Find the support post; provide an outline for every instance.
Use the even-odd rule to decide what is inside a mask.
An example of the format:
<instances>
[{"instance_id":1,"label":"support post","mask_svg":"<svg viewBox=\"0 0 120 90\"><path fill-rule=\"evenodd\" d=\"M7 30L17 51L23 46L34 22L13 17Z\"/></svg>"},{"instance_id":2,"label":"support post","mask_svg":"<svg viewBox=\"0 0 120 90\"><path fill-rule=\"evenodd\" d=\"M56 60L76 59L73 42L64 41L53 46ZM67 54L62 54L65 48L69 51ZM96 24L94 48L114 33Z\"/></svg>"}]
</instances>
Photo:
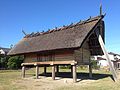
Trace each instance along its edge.
<instances>
[{"instance_id":1,"label":"support post","mask_svg":"<svg viewBox=\"0 0 120 90\"><path fill-rule=\"evenodd\" d=\"M55 80L55 65L52 65L52 79Z\"/></svg>"},{"instance_id":2,"label":"support post","mask_svg":"<svg viewBox=\"0 0 120 90\"><path fill-rule=\"evenodd\" d=\"M39 68L37 64L36 66L36 79L38 79L39 75Z\"/></svg>"},{"instance_id":3,"label":"support post","mask_svg":"<svg viewBox=\"0 0 120 90\"><path fill-rule=\"evenodd\" d=\"M57 75L59 72L59 64L58 66L57 64L56 69Z\"/></svg>"},{"instance_id":4,"label":"support post","mask_svg":"<svg viewBox=\"0 0 120 90\"><path fill-rule=\"evenodd\" d=\"M46 71L47 67L45 65L44 67L44 74L46 74Z\"/></svg>"},{"instance_id":5,"label":"support post","mask_svg":"<svg viewBox=\"0 0 120 90\"><path fill-rule=\"evenodd\" d=\"M25 78L25 66L22 66L22 78Z\"/></svg>"},{"instance_id":6,"label":"support post","mask_svg":"<svg viewBox=\"0 0 120 90\"><path fill-rule=\"evenodd\" d=\"M92 66L90 62L89 67L89 78L92 78Z\"/></svg>"},{"instance_id":7,"label":"support post","mask_svg":"<svg viewBox=\"0 0 120 90\"><path fill-rule=\"evenodd\" d=\"M76 71L76 65L71 66L73 67L73 81L74 83L77 82L77 78Z\"/></svg>"},{"instance_id":8,"label":"support post","mask_svg":"<svg viewBox=\"0 0 120 90\"><path fill-rule=\"evenodd\" d=\"M73 78L73 68L71 64L70 70L71 68L71 74Z\"/></svg>"},{"instance_id":9,"label":"support post","mask_svg":"<svg viewBox=\"0 0 120 90\"><path fill-rule=\"evenodd\" d=\"M105 48L103 40L99 32L100 31L96 31L96 34L101 47L104 54L106 58L106 59L108 62L110 69L111 72L115 81L117 81L117 75L115 70L112 64L109 56Z\"/></svg>"}]
</instances>

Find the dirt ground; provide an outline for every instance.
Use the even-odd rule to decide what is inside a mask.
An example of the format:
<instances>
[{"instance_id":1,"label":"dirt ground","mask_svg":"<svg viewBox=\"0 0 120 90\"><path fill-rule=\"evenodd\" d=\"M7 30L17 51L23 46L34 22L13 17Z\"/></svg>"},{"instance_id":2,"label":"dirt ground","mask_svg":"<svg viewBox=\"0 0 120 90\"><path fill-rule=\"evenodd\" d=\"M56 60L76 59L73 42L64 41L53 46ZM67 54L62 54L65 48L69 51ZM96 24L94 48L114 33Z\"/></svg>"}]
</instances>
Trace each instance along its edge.
<instances>
[{"instance_id":1,"label":"dirt ground","mask_svg":"<svg viewBox=\"0 0 120 90\"><path fill-rule=\"evenodd\" d=\"M78 82L77 83L73 83L73 79L71 78L62 78L56 77L55 79L57 80L52 80L52 78L50 77L40 76L39 79L35 79L35 77L23 78L25 79L18 80L14 82L13 83L14 86L18 86L20 87L15 87L20 90L20 89L23 90L58 90L58 88L66 86L71 86L72 84L73 87L79 85L83 85L88 84L93 82L97 82L95 80L91 80L87 79L89 80L85 80L81 81L80 79L77 79Z\"/></svg>"},{"instance_id":2,"label":"dirt ground","mask_svg":"<svg viewBox=\"0 0 120 90\"><path fill-rule=\"evenodd\" d=\"M73 83L73 81L70 71L69 73L67 69L67 72L61 72L58 74L56 74L56 80L52 80L51 74L52 73L48 71L46 74L42 73L39 74L39 79L35 79L35 70L33 69L29 69L31 70L26 71L26 76L23 80L21 77L21 70L1 70L0 73L0 90L120 90L120 81L116 82L113 81L111 77L112 76L109 72L99 71L93 70L93 77L91 80L89 77L89 72L88 74L87 70L81 71L83 70L79 70L79 72L77 72L77 83ZM120 76L119 74L118 76Z\"/></svg>"}]
</instances>

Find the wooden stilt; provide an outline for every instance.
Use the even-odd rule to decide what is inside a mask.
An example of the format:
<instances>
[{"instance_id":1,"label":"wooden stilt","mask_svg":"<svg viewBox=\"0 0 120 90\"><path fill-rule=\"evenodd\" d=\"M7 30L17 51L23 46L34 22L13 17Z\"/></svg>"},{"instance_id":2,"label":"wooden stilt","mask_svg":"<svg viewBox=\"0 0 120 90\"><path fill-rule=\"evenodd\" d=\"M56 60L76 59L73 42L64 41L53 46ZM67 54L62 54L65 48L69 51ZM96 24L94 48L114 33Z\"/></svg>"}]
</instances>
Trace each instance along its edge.
<instances>
[{"instance_id":1,"label":"wooden stilt","mask_svg":"<svg viewBox=\"0 0 120 90\"><path fill-rule=\"evenodd\" d=\"M46 74L46 71L47 67L45 65L44 67L44 74Z\"/></svg>"},{"instance_id":2,"label":"wooden stilt","mask_svg":"<svg viewBox=\"0 0 120 90\"><path fill-rule=\"evenodd\" d=\"M22 78L25 78L25 66L22 66Z\"/></svg>"},{"instance_id":3,"label":"wooden stilt","mask_svg":"<svg viewBox=\"0 0 120 90\"><path fill-rule=\"evenodd\" d=\"M89 67L89 78L92 78L92 66L90 62Z\"/></svg>"},{"instance_id":4,"label":"wooden stilt","mask_svg":"<svg viewBox=\"0 0 120 90\"><path fill-rule=\"evenodd\" d=\"M36 79L38 79L39 75L39 68L37 64L36 69Z\"/></svg>"},{"instance_id":5,"label":"wooden stilt","mask_svg":"<svg viewBox=\"0 0 120 90\"><path fill-rule=\"evenodd\" d=\"M77 82L77 78L76 71L76 65L71 66L73 67L73 81L74 83Z\"/></svg>"},{"instance_id":6,"label":"wooden stilt","mask_svg":"<svg viewBox=\"0 0 120 90\"><path fill-rule=\"evenodd\" d=\"M71 64L71 69L70 67L71 70L71 74L73 78L73 68Z\"/></svg>"},{"instance_id":7,"label":"wooden stilt","mask_svg":"<svg viewBox=\"0 0 120 90\"><path fill-rule=\"evenodd\" d=\"M57 75L59 72L59 64L58 66L57 64L56 69Z\"/></svg>"},{"instance_id":8,"label":"wooden stilt","mask_svg":"<svg viewBox=\"0 0 120 90\"><path fill-rule=\"evenodd\" d=\"M52 79L55 80L55 67L56 66L52 65Z\"/></svg>"}]
</instances>

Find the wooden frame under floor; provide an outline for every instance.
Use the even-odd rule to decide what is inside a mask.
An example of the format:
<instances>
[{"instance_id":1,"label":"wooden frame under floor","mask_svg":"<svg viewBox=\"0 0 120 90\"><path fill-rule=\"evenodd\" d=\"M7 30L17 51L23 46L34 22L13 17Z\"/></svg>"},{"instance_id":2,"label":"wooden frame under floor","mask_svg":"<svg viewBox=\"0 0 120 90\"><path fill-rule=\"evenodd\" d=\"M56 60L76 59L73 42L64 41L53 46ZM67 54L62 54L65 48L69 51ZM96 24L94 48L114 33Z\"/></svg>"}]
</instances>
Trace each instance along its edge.
<instances>
[{"instance_id":1,"label":"wooden frame under floor","mask_svg":"<svg viewBox=\"0 0 120 90\"><path fill-rule=\"evenodd\" d=\"M39 66L43 66L44 68L44 73L46 73L46 65L48 65L52 66L52 79L55 80L55 67L56 69L57 74L59 71L59 65L71 65L71 70L73 78L73 82L77 82L77 78L76 69L77 62L73 61L48 61L46 62L39 62L27 63L23 63L21 64L22 68L22 78L25 78L25 67L30 66L35 66L36 68L36 79L38 79L39 73ZM92 77L92 69L90 65L89 66L89 75L91 79Z\"/></svg>"}]
</instances>

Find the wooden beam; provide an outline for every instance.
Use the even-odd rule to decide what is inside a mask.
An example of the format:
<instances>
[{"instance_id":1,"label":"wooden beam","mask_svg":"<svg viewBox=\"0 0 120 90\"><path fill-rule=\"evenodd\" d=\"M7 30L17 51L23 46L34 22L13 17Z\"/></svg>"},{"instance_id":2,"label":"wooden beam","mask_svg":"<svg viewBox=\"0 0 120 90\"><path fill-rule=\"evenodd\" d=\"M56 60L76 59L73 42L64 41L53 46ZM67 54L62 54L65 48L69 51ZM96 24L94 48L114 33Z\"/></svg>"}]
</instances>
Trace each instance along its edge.
<instances>
[{"instance_id":1,"label":"wooden beam","mask_svg":"<svg viewBox=\"0 0 120 90\"><path fill-rule=\"evenodd\" d=\"M21 66L22 66L25 65L23 66L28 65L33 65L33 67L35 63L22 63Z\"/></svg>"},{"instance_id":2,"label":"wooden beam","mask_svg":"<svg viewBox=\"0 0 120 90\"><path fill-rule=\"evenodd\" d=\"M25 78L25 66L22 66L22 78Z\"/></svg>"},{"instance_id":3,"label":"wooden beam","mask_svg":"<svg viewBox=\"0 0 120 90\"><path fill-rule=\"evenodd\" d=\"M90 62L89 67L89 78L92 78L92 66Z\"/></svg>"},{"instance_id":4,"label":"wooden beam","mask_svg":"<svg viewBox=\"0 0 120 90\"><path fill-rule=\"evenodd\" d=\"M77 78L76 69L76 65L71 66L73 67L73 81L74 83L77 82Z\"/></svg>"},{"instance_id":5,"label":"wooden beam","mask_svg":"<svg viewBox=\"0 0 120 90\"><path fill-rule=\"evenodd\" d=\"M36 79L38 79L39 75L39 68L37 64L36 66Z\"/></svg>"},{"instance_id":6,"label":"wooden beam","mask_svg":"<svg viewBox=\"0 0 120 90\"><path fill-rule=\"evenodd\" d=\"M51 61L39 62L26 63L22 63L21 66L26 65L34 65L32 66L41 65L65 65L69 64L67 65L72 64L77 64L77 62L73 60L69 61Z\"/></svg>"},{"instance_id":7,"label":"wooden beam","mask_svg":"<svg viewBox=\"0 0 120 90\"><path fill-rule=\"evenodd\" d=\"M55 80L55 65L52 65L52 79Z\"/></svg>"},{"instance_id":8,"label":"wooden beam","mask_svg":"<svg viewBox=\"0 0 120 90\"><path fill-rule=\"evenodd\" d=\"M98 30L97 29L96 34L98 38L98 40L102 49L103 52L109 65L110 69L111 72L115 81L117 81L117 75L115 70L113 66L109 56L105 48L105 46L102 38L101 35L100 35Z\"/></svg>"}]
</instances>

